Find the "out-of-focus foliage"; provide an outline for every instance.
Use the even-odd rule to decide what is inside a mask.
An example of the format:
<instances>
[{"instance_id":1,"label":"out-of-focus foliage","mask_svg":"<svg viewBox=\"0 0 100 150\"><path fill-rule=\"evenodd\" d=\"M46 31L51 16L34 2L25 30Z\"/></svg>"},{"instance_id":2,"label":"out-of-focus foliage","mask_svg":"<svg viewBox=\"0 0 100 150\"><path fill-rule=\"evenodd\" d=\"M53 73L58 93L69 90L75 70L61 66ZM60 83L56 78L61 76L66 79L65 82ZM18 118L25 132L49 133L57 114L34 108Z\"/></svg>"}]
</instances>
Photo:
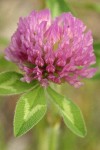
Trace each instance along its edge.
<instances>
[{"instance_id":1,"label":"out-of-focus foliage","mask_svg":"<svg viewBox=\"0 0 100 150\"><path fill-rule=\"evenodd\" d=\"M73 1L73 5L78 6L80 8L94 11L98 13L100 13L100 4L99 4L94 1L93 3L93 1L91 2L86 1L88 2L85 1L81 1L77 2Z\"/></svg>"},{"instance_id":2,"label":"out-of-focus foliage","mask_svg":"<svg viewBox=\"0 0 100 150\"><path fill-rule=\"evenodd\" d=\"M100 80L100 42L98 41L96 42L94 42L94 50L96 57L96 64L93 66L97 67L97 71L96 75L91 79Z\"/></svg>"},{"instance_id":3,"label":"out-of-focus foliage","mask_svg":"<svg viewBox=\"0 0 100 150\"><path fill-rule=\"evenodd\" d=\"M4 127L3 129L1 122L0 124L0 148L2 148L2 150L5 150L5 139L4 134L5 136L4 131Z\"/></svg>"},{"instance_id":4,"label":"out-of-focus foliage","mask_svg":"<svg viewBox=\"0 0 100 150\"><path fill-rule=\"evenodd\" d=\"M99 69L99 73L98 73L91 79L96 80L100 80L100 71Z\"/></svg>"},{"instance_id":5,"label":"out-of-focus foliage","mask_svg":"<svg viewBox=\"0 0 100 150\"><path fill-rule=\"evenodd\" d=\"M0 46L4 46L8 44L8 40L6 38L0 37Z\"/></svg>"},{"instance_id":6,"label":"out-of-focus foliage","mask_svg":"<svg viewBox=\"0 0 100 150\"><path fill-rule=\"evenodd\" d=\"M97 58L97 59L100 58L100 42L94 42L94 51Z\"/></svg>"},{"instance_id":7,"label":"out-of-focus foliage","mask_svg":"<svg viewBox=\"0 0 100 150\"><path fill-rule=\"evenodd\" d=\"M46 4L49 9L51 10L53 18L54 17L55 17L59 15L63 12L71 12L71 10L70 6L68 2L64 0L46 0Z\"/></svg>"},{"instance_id":8,"label":"out-of-focus foliage","mask_svg":"<svg viewBox=\"0 0 100 150\"><path fill-rule=\"evenodd\" d=\"M100 13L100 5L99 5L95 3L96 4L92 3L87 3L82 6L93 11L95 11L99 13Z\"/></svg>"}]
</instances>

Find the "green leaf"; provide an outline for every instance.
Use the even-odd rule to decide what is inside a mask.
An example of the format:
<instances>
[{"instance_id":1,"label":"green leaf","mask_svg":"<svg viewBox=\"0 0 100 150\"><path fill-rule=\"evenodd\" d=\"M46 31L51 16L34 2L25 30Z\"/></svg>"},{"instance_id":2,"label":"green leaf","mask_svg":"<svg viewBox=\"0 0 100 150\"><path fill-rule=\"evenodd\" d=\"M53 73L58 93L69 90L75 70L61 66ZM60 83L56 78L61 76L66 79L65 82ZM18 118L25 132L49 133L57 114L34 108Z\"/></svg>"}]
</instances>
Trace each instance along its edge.
<instances>
[{"instance_id":1,"label":"green leaf","mask_svg":"<svg viewBox=\"0 0 100 150\"><path fill-rule=\"evenodd\" d=\"M93 45L95 54L96 54L97 59L99 59L100 61L100 42L95 42Z\"/></svg>"},{"instance_id":2,"label":"green leaf","mask_svg":"<svg viewBox=\"0 0 100 150\"><path fill-rule=\"evenodd\" d=\"M44 89L41 87L36 87L36 88L21 96L21 97L17 104L14 118L14 135L16 136L20 136L24 134L28 131L34 126L42 119L45 114L46 110L46 103Z\"/></svg>"},{"instance_id":3,"label":"green leaf","mask_svg":"<svg viewBox=\"0 0 100 150\"><path fill-rule=\"evenodd\" d=\"M96 50L100 50L100 41L96 42L94 42L94 49Z\"/></svg>"},{"instance_id":4,"label":"green leaf","mask_svg":"<svg viewBox=\"0 0 100 150\"><path fill-rule=\"evenodd\" d=\"M96 67L100 66L100 41L95 41L93 45L94 49L94 52L96 56L96 64L92 66Z\"/></svg>"},{"instance_id":5,"label":"green leaf","mask_svg":"<svg viewBox=\"0 0 100 150\"><path fill-rule=\"evenodd\" d=\"M71 9L67 1L66 3L65 0L46 0L46 4L49 9L51 10L53 18L54 17L55 17L59 15L63 12L71 12Z\"/></svg>"},{"instance_id":6,"label":"green leaf","mask_svg":"<svg viewBox=\"0 0 100 150\"><path fill-rule=\"evenodd\" d=\"M0 74L0 95L9 95L13 94L11 95L15 94L19 94L24 92L28 90L36 85L36 81L35 81L31 83L22 82L20 79L24 76L23 75L16 72L4 72Z\"/></svg>"},{"instance_id":7,"label":"green leaf","mask_svg":"<svg viewBox=\"0 0 100 150\"><path fill-rule=\"evenodd\" d=\"M63 96L56 92L50 87L49 88L48 86L47 91L49 95L58 107L63 118L65 123L71 131L75 133L77 135L81 137L84 137L86 134L86 128L83 118L82 114L80 110L74 103Z\"/></svg>"},{"instance_id":8,"label":"green leaf","mask_svg":"<svg viewBox=\"0 0 100 150\"><path fill-rule=\"evenodd\" d=\"M97 73L96 75L91 78L91 79L96 80L100 80L100 73Z\"/></svg>"},{"instance_id":9,"label":"green leaf","mask_svg":"<svg viewBox=\"0 0 100 150\"><path fill-rule=\"evenodd\" d=\"M95 56L99 56L100 59L100 42L94 42L94 46L93 44L95 54L97 55Z\"/></svg>"},{"instance_id":10,"label":"green leaf","mask_svg":"<svg viewBox=\"0 0 100 150\"><path fill-rule=\"evenodd\" d=\"M17 65L11 62L6 60L6 58L5 60L3 55L1 55L0 58L0 71L10 71L8 70L13 71L17 70Z\"/></svg>"}]
</instances>

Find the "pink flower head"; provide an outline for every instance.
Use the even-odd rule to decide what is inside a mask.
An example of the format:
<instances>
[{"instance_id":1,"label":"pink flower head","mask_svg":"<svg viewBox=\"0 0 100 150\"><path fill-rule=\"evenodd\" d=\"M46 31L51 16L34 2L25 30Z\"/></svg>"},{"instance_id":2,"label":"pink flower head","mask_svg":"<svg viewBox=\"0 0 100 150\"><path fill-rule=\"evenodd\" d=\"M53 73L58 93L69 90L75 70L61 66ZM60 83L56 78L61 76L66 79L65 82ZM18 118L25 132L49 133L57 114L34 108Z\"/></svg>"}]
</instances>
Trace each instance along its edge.
<instances>
[{"instance_id":1,"label":"pink flower head","mask_svg":"<svg viewBox=\"0 0 100 150\"><path fill-rule=\"evenodd\" d=\"M23 81L30 82L33 80L38 80L42 85L43 86L47 86L50 80L51 81L59 84L63 82L67 82L75 87L79 87L82 83L80 82L80 78L90 78L95 74L96 70L95 68L89 68L89 66L95 63L95 56L93 50L93 39L91 33L91 31L85 31L86 27L80 20L76 18L70 13L64 13L60 16L52 20L51 15L49 10L43 10L39 12L35 11L34 11L27 17L19 19L18 27L16 31L13 35L11 39L11 42L9 46L5 51L6 55L6 59L10 60L17 64L24 73Z\"/></svg>"}]
</instances>

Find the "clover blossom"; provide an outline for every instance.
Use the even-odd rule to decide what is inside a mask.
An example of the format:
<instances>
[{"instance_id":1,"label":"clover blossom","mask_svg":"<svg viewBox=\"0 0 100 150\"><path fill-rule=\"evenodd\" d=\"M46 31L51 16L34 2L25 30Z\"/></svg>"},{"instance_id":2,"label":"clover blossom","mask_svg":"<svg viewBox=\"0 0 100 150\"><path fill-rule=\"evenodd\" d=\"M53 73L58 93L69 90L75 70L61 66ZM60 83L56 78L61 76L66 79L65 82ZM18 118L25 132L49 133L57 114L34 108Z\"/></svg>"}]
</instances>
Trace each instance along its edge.
<instances>
[{"instance_id":1,"label":"clover blossom","mask_svg":"<svg viewBox=\"0 0 100 150\"><path fill-rule=\"evenodd\" d=\"M90 78L95 74L96 70L95 68L89 68L90 65L94 64L96 60L95 57L93 50L93 39L91 33L91 31L87 31L85 26L82 22L82 21L76 18L70 13L64 13L57 17L53 20L51 17L50 11L46 9L39 12L35 11L32 12L28 17L22 18L19 19L18 27L16 31L12 36L10 45L6 48L5 52L6 56L6 59L12 61L18 65L20 69L24 72L23 78L21 80L26 82L30 82L34 80L38 80L41 84L43 86L47 86L49 83L49 81L59 84L64 83L62 82L67 82L75 87L78 87L84 83L81 83L81 78Z\"/></svg>"}]
</instances>

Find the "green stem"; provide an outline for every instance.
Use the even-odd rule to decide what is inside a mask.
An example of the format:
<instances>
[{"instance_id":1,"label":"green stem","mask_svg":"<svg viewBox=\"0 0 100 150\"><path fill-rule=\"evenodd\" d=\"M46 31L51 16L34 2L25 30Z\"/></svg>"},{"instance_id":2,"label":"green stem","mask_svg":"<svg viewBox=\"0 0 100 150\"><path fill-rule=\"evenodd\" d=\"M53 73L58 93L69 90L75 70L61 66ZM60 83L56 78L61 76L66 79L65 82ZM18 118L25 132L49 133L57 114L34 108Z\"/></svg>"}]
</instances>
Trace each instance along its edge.
<instances>
[{"instance_id":1,"label":"green stem","mask_svg":"<svg viewBox=\"0 0 100 150\"><path fill-rule=\"evenodd\" d=\"M59 132L60 128L60 123L58 122L54 125L52 125L48 127L47 126L43 124L39 125L36 131L36 132L38 136L38 148L36 149L41 150L57 150L58 148L58 142L59 136L60 130Z\"/></svg>"},{"instance_id":2,"label":"green stem","mask_svg":"<svg viewBox=\"0 0 100 150\"><path fill-rule=\"evenodd\" d=\"M48 140L48 150L57 150L58 148L58 144L59 132L59 128L60 126L57 122L57 124L50 128L49 127Z\"/></svg>"}]
</instances>

